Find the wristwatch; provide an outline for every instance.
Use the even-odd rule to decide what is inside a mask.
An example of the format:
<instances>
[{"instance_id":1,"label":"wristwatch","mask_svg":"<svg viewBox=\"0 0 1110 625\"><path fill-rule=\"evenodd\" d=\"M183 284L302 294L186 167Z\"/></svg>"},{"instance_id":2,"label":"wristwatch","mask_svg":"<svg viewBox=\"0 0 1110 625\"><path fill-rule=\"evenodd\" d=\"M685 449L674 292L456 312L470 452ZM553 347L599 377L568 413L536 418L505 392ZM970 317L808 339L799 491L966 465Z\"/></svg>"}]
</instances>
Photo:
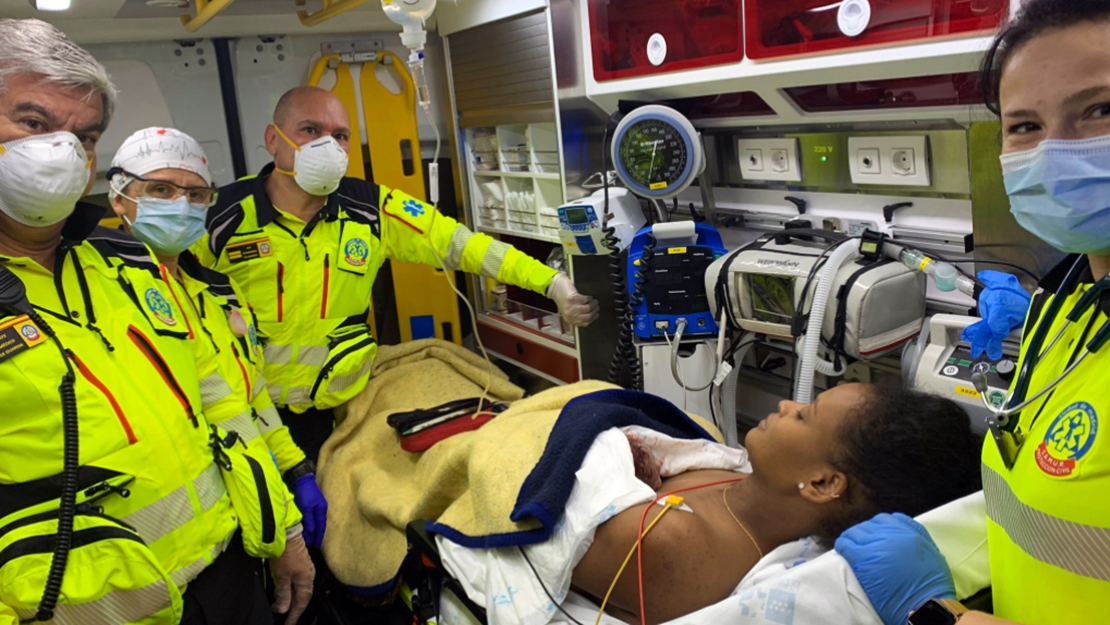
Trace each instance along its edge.
<instances>
[{"instance_id":1,"label":"wristwatch","mask_svg":"<svg viewBox=\"0 0 1110 625\"><path fill-rule=\"evenodd\" d=\"M932 599L910 614L907 625L955 625L968 610L958 601L951 599Z\"/></svg>"},{"instance_id":2,"label":"wristwatch","mask_svg":"<svg viewBox=\"0 0 1110 625\"><path fill-rule=\"evenodd\" d=\"M316 467L312 461L306 459L290 469L284 474L283 478L286 484L290 486L299 478L315 473Z\"/></svg>"}]
</instances>

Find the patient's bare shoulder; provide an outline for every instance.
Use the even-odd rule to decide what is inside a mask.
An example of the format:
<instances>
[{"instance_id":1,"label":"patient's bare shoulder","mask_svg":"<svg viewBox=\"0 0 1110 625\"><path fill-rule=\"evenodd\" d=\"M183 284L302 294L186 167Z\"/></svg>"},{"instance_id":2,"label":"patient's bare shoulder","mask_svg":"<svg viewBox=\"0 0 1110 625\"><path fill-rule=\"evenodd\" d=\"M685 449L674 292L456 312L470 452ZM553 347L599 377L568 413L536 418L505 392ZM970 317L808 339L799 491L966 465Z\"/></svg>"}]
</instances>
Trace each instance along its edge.
<instances>
[{"instance_id":1,"label":"patient's bare shoulder","mask_svg":"<svg viewBox=\"0 0 1110 625\"><path fill-rule=\"evenodd\" d=\"M662 622L687 614L726 598L759 557L748 553L745 544L736 538L732 519L724 515L719 486L686 493L685 502L695 511L670 510L643 540L643 568L647 622ZM593 544L574 572L573 583L579 589L597 597L603 597L636 539L644 506L640 505L617 515L599 527ZM636 561L635 555L619 581L610 602L614 607L639 615L639 600ZM657 505L646 513L645 528L664 508ZM663 490L673 490L676 484L669 480Z\"/></svg>"}]
</instances>

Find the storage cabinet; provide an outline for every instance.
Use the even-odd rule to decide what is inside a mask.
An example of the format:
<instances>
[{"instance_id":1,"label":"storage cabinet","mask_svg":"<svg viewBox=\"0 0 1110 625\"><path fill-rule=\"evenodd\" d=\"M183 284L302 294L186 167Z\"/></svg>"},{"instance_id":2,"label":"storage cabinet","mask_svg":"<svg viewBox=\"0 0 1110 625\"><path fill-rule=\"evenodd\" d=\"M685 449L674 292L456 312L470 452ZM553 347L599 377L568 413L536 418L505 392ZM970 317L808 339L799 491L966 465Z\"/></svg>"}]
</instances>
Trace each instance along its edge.
<instances>
[{"instance_id":1,"label":"storage cabinet","mask_svg":"<svg viewBox=\"0 0 1110 625\"><path fill-rule=\"evenodd\" d=\"M464 131L469 158L468 169L472 202L479 229L490 232L518 234L554 242L558 240L558 207L564 203L562 180L560 170L558 135L554 123L536 123L532 124L473 128Z\"/></svg>"},{"instance_id":2,"label":"storage cabinet","mask_svg":"<svg viewBox=\"0 0 1110 625\"><path fill-rule=\"evenodd\" d=\"M471 227L495 237L543 262L559 245L558 207L566 202L559 129L548 11L541 10L470 28L447 36L448 64L458 128L458 165ZM555 382L577 382L579 373L575 331L558 316L556 304L541 295L479 277L474 282L479 335L489 352Z\"/></svg>"},{"instance_id":3,"label":"storage cabinet","mask_svg":"<svg viewBox=\"0 0 1110 625\"><path fill-rule=\"evenodd\" d=\"M594 79L598 82L738 62L743 58L741 0L588 0Z\"/></svg>"},{"instance_id":4,"label":"storage cabinet","mask_svg":"<svg viewBox=\"0 0 1110 625\"><path fill-rule=\"evenodd\" d=\"M826 0L745 0L744 12L747 57L754 59L767 59L822 51L841 50L870 45L909 41L986 31L996 28L1006 18L1010 0L843 0L837 3Z\"/></svg>"}]
</instances>

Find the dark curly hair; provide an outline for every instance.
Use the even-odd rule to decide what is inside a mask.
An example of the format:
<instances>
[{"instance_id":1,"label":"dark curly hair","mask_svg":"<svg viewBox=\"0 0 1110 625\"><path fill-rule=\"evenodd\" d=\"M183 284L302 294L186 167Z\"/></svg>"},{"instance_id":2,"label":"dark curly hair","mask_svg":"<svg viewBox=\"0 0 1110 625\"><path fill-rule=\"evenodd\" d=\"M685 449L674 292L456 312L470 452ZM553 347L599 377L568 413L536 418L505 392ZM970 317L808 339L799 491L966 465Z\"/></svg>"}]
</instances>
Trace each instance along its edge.
<instances>
[{"instance_id":1,"label":"dark curly hair","mask_svg":"<svg viewBox=\"0 0 1110 625\"><path fill-rule=\"evenodd\" d=\"M913 517L981 489L980 461L982 438L973 432L968 414L955 402L944 397L893 387L872 387L851 418L844 420L837 431L838 445L831 452L830 462L849 477L849 487L842 497L845 511L827 520L817 538L822 545L830 546L843 531L882 512L900 512Z\"/></svg>"},{"instance_id":2,"label":"dark curly hair","mask_svg":"<svg viewBox=\"0 0 1110 625\"><path fill-rule=\"evenodd\" d=\"M1026 0L1020 12L997 36L982 61L979 79L980 88L988 108L997 115L1001 114L999 89L1003 70L1014 52L1021 47L1047 31L1069 27L1096 20L1110 20L1110 0Z\"/></svg>"}]
</instances>

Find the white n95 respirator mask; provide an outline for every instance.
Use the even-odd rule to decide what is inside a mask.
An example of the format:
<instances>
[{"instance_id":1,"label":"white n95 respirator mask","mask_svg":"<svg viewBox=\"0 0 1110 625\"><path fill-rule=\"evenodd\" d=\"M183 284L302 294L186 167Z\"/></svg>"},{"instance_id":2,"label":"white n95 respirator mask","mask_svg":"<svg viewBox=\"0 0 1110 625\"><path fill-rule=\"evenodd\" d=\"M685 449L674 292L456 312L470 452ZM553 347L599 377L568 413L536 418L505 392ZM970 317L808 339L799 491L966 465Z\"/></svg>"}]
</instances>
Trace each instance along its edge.
<instances>
[{"instance_id":1,"label":"white n95 respirator mask","mask_svg":"<svg viewBox=\"0 0 1110 625\"><path fill-rule=\"evenodd\" d=\"M317 139L303 145L298 146L282 132L275 124L275 131L291 146L295 149L294 171L274 170L292 176L301 189L313 196L327 196L336 191L348 168L348 155L336 139L330 136Z\"/></svg>"},{"instance_id":2,"label":"white n95 respirator mask","mask_svg":"<svg viewBox=\"0 0 1110 625\"><path fill-rule=\"evenodd\" d=\"M88 185L91 163L79 139L70 132L57 132L49 134L32 136L0 144L0 211L21 224L36 227L47 227L65 220L72 212Z\"/></svg>"}]
</instances>

